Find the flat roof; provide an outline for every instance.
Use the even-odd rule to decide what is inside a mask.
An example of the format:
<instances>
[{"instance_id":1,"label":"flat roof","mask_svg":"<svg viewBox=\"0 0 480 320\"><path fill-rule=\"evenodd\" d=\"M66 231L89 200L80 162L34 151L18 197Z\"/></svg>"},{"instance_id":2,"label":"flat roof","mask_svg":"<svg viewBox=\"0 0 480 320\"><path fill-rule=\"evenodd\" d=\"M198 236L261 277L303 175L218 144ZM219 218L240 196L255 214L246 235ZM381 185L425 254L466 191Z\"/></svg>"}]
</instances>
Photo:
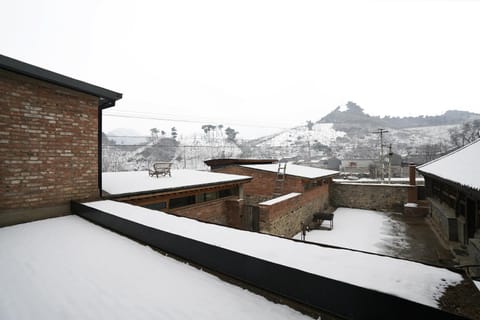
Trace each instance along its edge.
<instances>
[{"instance_id":1,"label":"flat roof","mask_svg":"<svg viewBox=\"0 0 480 320\"><path fill-rule=\"evenodd\" d=\"M295 176L303 178L312 179L334 176L340 172L331 170L311 167L304 166L287 163L285 172L287 176L288 175ZM241 166L253 169L271 172L276 174L278 170L279 164L260 164L256 165L243 165Z\"/></svg>"},{"instance_id":2,"label":"flat roof","mask_svg":"<svg viewBox=\"0 0 480 320\"><path fill-rule=\"evenodd\" d=\"M221 159L213 159L204 161L205 164L209 166L213 169L219 168L231 165L252 164L269 164L278 162L278 160L274 159L245 159L227 158L223 158Z\"/></svg>"},{"instance_id":3,"label":"flat roof","mask_svg":"<svg viewBox=\"0 0 480 320\"><path fill-rule=\"evenodd\" d=\"M122 94L117 92L113 91L75 79L23 62L0 54L0 68L12 72L40 80L88 94L98 97L99 101L99 107L102 109L113 107L116 101L122 98Z\"/></svg>"},{"instance_id":4,"label":"flat roof","mask_svg":"<svg viewBox=\"0 0 480 320\"><path fill-rule=\"evenodd\" d=\"M120 202L112 201L97 201L83 204L90 207L112 215L156 229L161 230L252 257L300 270L316 275L390 294L437 308L440 307L437 300L448 286L460 283L464 279L458 274L448 270L410 261L341 249L329 248L279 237L254 232L250 232L201 222L191 219L167 214L162 212Z\"/></svg>"},{"instance_id":5,"label":"flat roof","mask_svg":"<svg viewBox=\"0 0 480 320\"><path fill-rule=\"evenodd\" d=\"M237 175L221 173L183 169L171 170L171 176L150 177L147 171L111 172L106 172L102 173L102 190L111 195L124 195L141 194L155 192L162 192L175 191L197 187L218 185L230 183L244 183L250 181L252 178L248 176Z\"/></svg>"},{"instance_id":6,"label":"flat roof","mask_svg":"<svg viewBox=\"0 0 480 320\"><path fill-rule=\"evenodd\" d=\"M311 318L283 305L272 302L259 295L224 281L218 277L185 263L161 254L147 246L98 226L75 215L71 215L7 227L0 228L0 283L1 319L47 319L51 320L70 319L170 319L174 320L195 319L199 320L220 319L289 319L306 320Z\"/></svg>"}]
</instances>

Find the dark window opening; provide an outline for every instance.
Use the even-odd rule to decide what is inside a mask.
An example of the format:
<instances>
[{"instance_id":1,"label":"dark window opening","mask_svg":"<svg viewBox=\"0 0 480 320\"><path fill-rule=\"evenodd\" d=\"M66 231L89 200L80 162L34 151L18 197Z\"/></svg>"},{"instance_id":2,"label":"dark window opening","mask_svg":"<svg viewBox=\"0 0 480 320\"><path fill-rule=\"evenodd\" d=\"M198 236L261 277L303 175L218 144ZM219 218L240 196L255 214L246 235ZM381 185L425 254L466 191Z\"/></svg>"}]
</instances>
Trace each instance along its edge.
<instances>
[{"instance_id":1,"label":"dark window opening","mask_svg":"<svg viewBox=\"0 0 480 320\"><path fill-rule=\"evenodd\" d=\"M193 194L192 196L182 197L178 198L170 199L169 206L171 209L189 205L194 204L195 204L195 197Z\"/></svg>"},{"instance_id":2,"label":"dark window opening","mask_svg":"<svg viewBox=\"0 0 480 320\"><path fill-rule=\"evenodd\" d=\"M160 210L166 209L166 202L161 202L157 203L149 204L142 206L149 209L157 210L162 211Z\"/></svg>"}]
</instances>

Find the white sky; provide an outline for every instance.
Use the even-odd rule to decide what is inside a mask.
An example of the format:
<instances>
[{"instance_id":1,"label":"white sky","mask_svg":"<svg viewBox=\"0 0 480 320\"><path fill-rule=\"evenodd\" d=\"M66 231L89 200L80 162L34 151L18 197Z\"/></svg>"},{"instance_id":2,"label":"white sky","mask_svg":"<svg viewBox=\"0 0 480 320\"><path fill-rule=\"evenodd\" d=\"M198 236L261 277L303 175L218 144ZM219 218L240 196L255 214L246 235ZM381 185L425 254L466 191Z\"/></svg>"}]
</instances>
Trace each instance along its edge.
<instances>
[{"instance_id":1,"label":"white sky","mask_svg":"<svg viewBox=\"0 0 480 320\"><path fill-rule=\"evenodd\" d=\"M337 106L350 101L357 102L368 114L400 116L441 114L450 108L480 113L479 77L480 73L480 1L261 1L38 1L12 0L3 2L0 17L1 53L8 56L122 93L124 97L111 112L129 111L155 113L157 118L170 118L228 125L238 128L242 124L287 127L304 124L306 120L318 120ZM104 117L105 132L117 127L132 127L143 133L155 126L169 132L173 122L134 120L122 118ZM199 129L202 123L190 123Z\"/></svg>"}]
</instances>

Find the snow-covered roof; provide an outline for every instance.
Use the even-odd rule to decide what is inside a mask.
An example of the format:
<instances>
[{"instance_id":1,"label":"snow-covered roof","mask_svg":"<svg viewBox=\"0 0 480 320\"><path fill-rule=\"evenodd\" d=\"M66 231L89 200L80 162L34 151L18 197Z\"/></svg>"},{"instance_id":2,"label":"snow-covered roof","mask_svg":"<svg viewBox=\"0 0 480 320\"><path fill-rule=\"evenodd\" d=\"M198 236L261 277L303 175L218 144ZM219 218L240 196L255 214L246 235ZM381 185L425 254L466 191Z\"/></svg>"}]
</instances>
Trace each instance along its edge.
<instances>
[{"instance_id":1,"label":"snow-covered roof","mask_svg":"<svg viewBox=\"0 0 480 320\"><path fill-rule=\"evenodd\" d=\"M304 178L313 179L324 177L331 176L338 174L338 171L324 169L304 166L293 164L288 163L286 166L286 170L285 172L287 175L296 176ZM246 167L248 168L266 171L277 173L279 165L277 164L259 164L257 165L242 165L242 167Z\"/></svg>"},{"instance_id":2,"label":"snow-covered roof","mask_svg":"<svg viewBox=\"0 0 480 320\"><path fill-rule=\"evenodd\" d=\"M99 201L84 204L91 207L116 216L174 234L178 235L268 261L321 276L390 294L438 308L437 300L448 286L457 284L463 280L462 276L449 270L430 266L414 262L346 250L329 248L258 233L244 231L201 222L191 219L175 216L133 205L112 201Z\"/></svg>"},{"instance_id":3,"label":"snow-covered roof","mask_svg":"<svg viewBox=\"0 0 480 320\"><path fill-rule=\"evenodd\" d=\"M130 194L155 191L163 191L188 188L211 185L229 183L247 182L252 177L237 175L194 170L183 169L179 170L172 170L171 176L150 177L147 171L111 172L106 172L102 174L102 190L112 195Z\"/></svg>"},{"instance_id":4,"label":"snow-covered roof","mask_svg":"<svg viewBox=\"0 0 480 320\"><path fill-rule=\"evenodd\" d=\"M477 140L444 156L420 166L417 168L420 172L436 176L449 181L475 189L480 190L480 171L479 167L480 151L480 139Z\"/></svg>"},{"instance_id":5,"label":"snow-covered roof","mask_svg":"<svg viewBox=\"0 0 480 320\"><path fill-rule=\"evenodd\" d=\"M226 282L217 277L184 263L160 254L148 247L91 223L77 216L73 215L0 228L0 284L0 319L48 319L52 320L71 319L170 319L174 320L187 319L207 320L215 319L312 319L286 306L272 302L252 292Z\"/></svg>"}]
</instances>

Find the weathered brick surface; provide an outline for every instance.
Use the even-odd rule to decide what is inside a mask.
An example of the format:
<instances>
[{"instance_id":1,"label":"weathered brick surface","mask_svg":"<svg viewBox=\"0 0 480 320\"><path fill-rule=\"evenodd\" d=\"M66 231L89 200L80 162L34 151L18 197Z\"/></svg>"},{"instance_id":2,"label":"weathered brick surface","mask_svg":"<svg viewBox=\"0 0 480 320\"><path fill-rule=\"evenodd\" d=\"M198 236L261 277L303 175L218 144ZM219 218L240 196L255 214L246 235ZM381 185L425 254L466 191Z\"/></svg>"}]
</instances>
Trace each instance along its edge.
<instances>
[{"instance_id":1,"label":"weathered brick surface","mask_svg":"<svg viewBox=\"0 0 480 320\"><path fill-rule=\"evenodd\" d=\"M299 196L271 205L260 205L260 228L262 232L289 237L293 236L301 231L301 223L311 221L314 213L328 209L329 204L328 193L329 185L322 185L322 186L314 188L305 192Z\"/></svg>"},{"instance_id":2,"label":"weathered brick surface","mask_svg":"<svg viewBox=\"0 0 480 320\"><path fill-rule=\"evenodd\" d=\"M226 198L223 198L189 206L172 209L165 210L166 212L170 212L179 215L191 218L194 218L203 221L215 223L223 225L228 225L227 208L233 209L233 205L230 203L228 206L229 200L237 200L237 197L234 196ZM235 210L238 212L238 209Z\"/></svg>"},{"instance_id":3,"label":"weathered brick surface","mask_svg":"<svg viewBox=\"0 0 480 320\"><path fill-rule=\"evenodd\" d=\"M300 177L292 176L286 176L284 184L283 194L293 193L291 192L301 193L300 196L280 202L274 205L268 206L260 206L260 230L263 232L290 237L301 231L301 222L307 221L312 218L313 214L329 207L329 187L331 179L327 179L328 182L305 191L305 184L309 180ZM275 185L276 173L269 172L240 166L233 165L214 170L218 172L250 176L254 178L250 182L243 185L245 204L250 205L256 205L264 201L271 199Z\"/></svg>"},{"instance_id":4,"label":"weathered brick surface","mask_svg":"<svg viewBox=\"0 0 480 320\"><path fill-rule=\"evenodd\" d=\"M98 197L98 98L89 95L2 70L0 70L0 162L1 166L0 195L0 214L13 209L50 207L68 204L70 200L92 199Z\"/></svg>"},{"instance_id":5,"label":"weathered brick surface","mask_svg":"<svg viewBox=\"0 0 480 320\"><path fill-rule=\"evenodd\" d=\"M333 206L338 207L345 207L385 211L403 212L404 205L408 200L408 193L411 188L415 188L414 186L404 185L374 184L333 183L331 186L330 195L330 201Z\"/></svg>"},{"instance_id":6,"label":"weathered brick surface","mask_svg":"<svg viewBox=\"0 0 480 320\"><path fill-rule=\"evenodd\" d=\"M266 200L271 199L275 187L276 173L237 166L227 166L214 171L218 172L242 175L253 177L252 181L244 185L244 191L246 204L256 204ZM283 194L295 192L304 193L304 182L302 178L293 176L286 176L284 184Z\"/></svg>"}]
</instances>

